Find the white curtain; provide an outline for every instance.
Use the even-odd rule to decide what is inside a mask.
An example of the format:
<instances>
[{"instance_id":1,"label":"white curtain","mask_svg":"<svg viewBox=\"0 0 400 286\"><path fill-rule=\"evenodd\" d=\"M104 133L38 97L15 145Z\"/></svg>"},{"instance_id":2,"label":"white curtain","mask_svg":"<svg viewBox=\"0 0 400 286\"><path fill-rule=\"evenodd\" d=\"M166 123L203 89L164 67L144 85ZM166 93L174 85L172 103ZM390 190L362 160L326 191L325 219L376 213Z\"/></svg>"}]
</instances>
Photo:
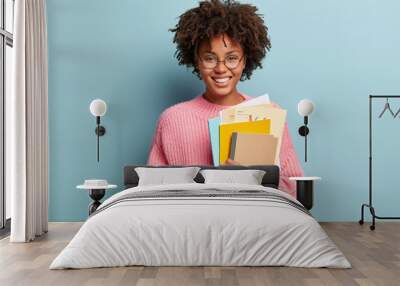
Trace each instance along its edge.
<instances>
[{"instance_id":1,"label":"white curtain","mask_svg":"<svg viewBox=\"0 0 400 286\"><path fill-rule=\"evenodd\" d=\"M48 231L48 226L48 82L47 43L46 13L45 0L16 0L14 10L14 45L13 50L14 54L13 91L10 97L6 99L9 107L6 111L6 179L11 190L11 231L10 242L28 242Z\"/></svg>"}]
</instances>

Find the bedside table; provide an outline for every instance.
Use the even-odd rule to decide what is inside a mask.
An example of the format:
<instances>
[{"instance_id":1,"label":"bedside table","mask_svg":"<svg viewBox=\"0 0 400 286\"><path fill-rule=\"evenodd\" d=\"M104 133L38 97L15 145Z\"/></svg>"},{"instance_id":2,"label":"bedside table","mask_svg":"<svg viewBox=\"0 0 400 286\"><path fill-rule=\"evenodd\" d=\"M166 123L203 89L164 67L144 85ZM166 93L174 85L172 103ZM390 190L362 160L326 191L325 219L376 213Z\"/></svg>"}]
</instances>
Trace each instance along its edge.
<instances>
[{"instance_id":1,"label":"bedside table","mask_svg":"<svg viewBox=\"0 0 400 286\"><path fill-rule=\"evenodd\" d=\"M313 206L313 187L314 181L322 179L319 177L291 177L288 179L296 181L297 200L303 204L306 209L311 210Z\"/></svg>"},{"instance_id":2,"label":"bedside table","mask_svg":"<svg viewBox=\"0 0 400 286\"><path fill-rule=\"evenodd\" d=\"M89 217L93 212L97 211L96 210L101 204L100 200L104 197L106 190L113 189L117 187L117 185L112 185L108 184L106 180L85 180L85 184L76 186L77 189L84 189L89 191L89 197L94 201L90 204L89 204L88 209Z\"/></svg>"}]
</instances>

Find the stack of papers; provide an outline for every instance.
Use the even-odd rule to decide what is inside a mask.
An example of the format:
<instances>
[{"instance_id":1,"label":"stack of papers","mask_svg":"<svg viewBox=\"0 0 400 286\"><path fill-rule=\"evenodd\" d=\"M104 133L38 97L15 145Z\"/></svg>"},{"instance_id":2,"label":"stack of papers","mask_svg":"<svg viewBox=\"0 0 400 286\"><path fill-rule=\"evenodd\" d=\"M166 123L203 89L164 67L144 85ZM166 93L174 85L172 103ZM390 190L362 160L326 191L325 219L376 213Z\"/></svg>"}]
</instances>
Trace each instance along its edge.
<instances>
[{"instance_id":1,"label":"stack of papers","mask_svg":"<svg viewBox=\"0 0 400 286\"><path fill-rule=\"evenodd\" d=\"M226 160L229 158L243 165L247 165L272 164L279 165L279 160L282 138L287 111L272 105L268 95L263 95L221 111L218 117L209 119L209 128L213 159L214 165L225 164Z\"/></svg>"}]
</instances>

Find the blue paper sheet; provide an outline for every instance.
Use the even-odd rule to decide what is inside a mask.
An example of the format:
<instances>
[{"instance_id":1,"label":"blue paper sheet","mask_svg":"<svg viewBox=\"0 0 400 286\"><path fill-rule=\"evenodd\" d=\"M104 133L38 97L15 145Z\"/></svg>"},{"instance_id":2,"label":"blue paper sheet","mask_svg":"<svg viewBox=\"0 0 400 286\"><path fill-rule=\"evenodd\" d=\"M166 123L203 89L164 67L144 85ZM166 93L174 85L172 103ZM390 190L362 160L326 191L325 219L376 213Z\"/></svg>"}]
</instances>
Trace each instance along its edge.
<instances>
[{"instance_id":1,"label":"blue paper sheet","mask_svg":"<svg viewBox=\"0 0 400 286\"><path fill-rule=\"evenodd\" d=\"M208 119L208 124L210 136L210 140L212 149L212 154L213 162L214 166L219 166L219 130L220 120L219 116L214 118Z\"/></svg>"}]
</instances>

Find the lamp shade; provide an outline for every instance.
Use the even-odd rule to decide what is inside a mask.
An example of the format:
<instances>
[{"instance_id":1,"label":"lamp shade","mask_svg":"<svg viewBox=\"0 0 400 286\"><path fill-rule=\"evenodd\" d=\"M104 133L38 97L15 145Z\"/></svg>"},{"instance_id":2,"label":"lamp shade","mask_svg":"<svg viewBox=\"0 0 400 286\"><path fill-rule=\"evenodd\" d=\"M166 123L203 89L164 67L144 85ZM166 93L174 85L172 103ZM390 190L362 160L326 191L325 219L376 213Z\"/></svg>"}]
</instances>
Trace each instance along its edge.
<instances>
[{"instance_id":1,"label":"lamp shade","mask_svg":"<svg viewBox=\"0 0 400 286\"><path fill-rule=\"evenodd\" d=\"M106 105L105 101L104 101L100 99L96 99L92 101L90 105L90 110L91 114L97 117L98 116L102 116L106 113L107 109L107 105Z\"/></svg>"},{"instance_id":2,"label":"lamp shade","mask_svg":"<svg viewBox=\"0 0 400 286\"><path fill-rule=\"evenodd\" d=\"M298 104L298 113L302 116L304 117L307 116L313 112L314 108L314 103L310 100L306 99L302 99Z\"/></svg>"}]
</instances>

